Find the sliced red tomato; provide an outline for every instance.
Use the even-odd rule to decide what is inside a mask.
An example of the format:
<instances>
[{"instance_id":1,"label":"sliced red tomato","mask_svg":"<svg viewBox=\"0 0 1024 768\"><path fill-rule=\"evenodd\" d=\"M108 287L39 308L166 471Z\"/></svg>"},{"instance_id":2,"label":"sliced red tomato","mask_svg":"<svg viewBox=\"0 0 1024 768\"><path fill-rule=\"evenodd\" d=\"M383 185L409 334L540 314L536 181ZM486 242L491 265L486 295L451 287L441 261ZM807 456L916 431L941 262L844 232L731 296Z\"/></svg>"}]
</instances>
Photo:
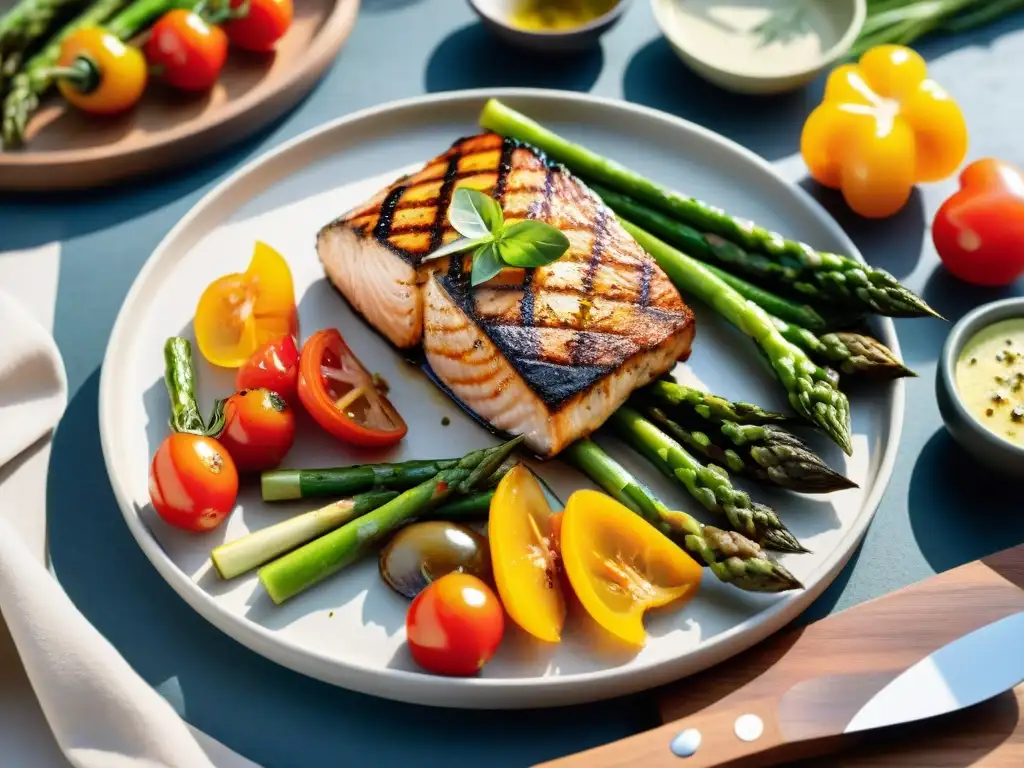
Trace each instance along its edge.
<instances>
[{"instance_id":1,"label":"sliced red tomato","mask_svg":"<svg viewBox=\"0 0 1024 768\"><path fill-rule=\"evenodd\" d=\"M150 470L149 485L150 499L156 511L166 522L177 527L196 532L208 531L218 526L230 513L234 507L238 489L238 474L232 458L221 444L212 438L188 433L172 433L163 442L154 456Z\"/></svg>"},{"instance_id":2,"label":"sliced red tomato","mask_svg":"<svg viewBox=\"0 0 1024 768\"><path fill-rule=\"evenodd\" d=\"M455 676L468 676L477 673L493 656L501 642L504 629L504 615L501 604L491 589L476 576L457 572L445 575L425 588L411 603L406 619L407 639L413 659L426 670L437 674Z\"/></svg>"},{"instance_id":3,"label":"sliced red tomato","mask_svg":"<svg viewBox=\"0 0 1024 768\"><path fill-rule=\"evenodd\" d=\"M225 425L218 439L228 452L240 472L256 472L276 467L291 448L294 439L295 427L294 413L281 396L267 389L241 390L225 402Z\"/></svg>"},{"instance_id":4,"label":"sliced red tomato","mask_svg":"<svg viewBox=\"0 0 1024 768\"><path fill-rule=\"evenodd\" d=\"M348 347L336 329L326 329L316 333L303 345L300 361L298 387L299 399L310 414L322 427L340 440L356 445L371 447L382 447L395 444L404 437L408 429L405 422L383 393L378 383L366 370Z\"/></svg>"},{"instance_id":5,"label":"sliced red tomato","mask_svg":"<svg viewBox=\"0 0 1024 768\"><path fill-rule=\"evenodd\" d=\"M235 386L238 391L250 389L267 389L278 394L289 404L293 406L297 403L297 388L299 361L299 353L294 337L287 335L269 342L257 350L237 372Z\"/></svg>"}]
</instances>

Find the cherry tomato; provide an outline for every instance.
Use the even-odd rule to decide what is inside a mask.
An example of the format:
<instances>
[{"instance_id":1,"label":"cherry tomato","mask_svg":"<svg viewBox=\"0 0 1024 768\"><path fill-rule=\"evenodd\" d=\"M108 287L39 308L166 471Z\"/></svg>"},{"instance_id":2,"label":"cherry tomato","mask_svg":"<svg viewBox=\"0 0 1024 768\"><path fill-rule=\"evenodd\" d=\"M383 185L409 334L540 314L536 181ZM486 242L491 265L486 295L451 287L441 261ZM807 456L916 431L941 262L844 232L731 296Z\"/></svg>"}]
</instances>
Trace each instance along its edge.
<instances>
[{"instance_id":1,"label":"cherry tomato","mask_svg":"<svg viewBox=\"0 0 1024 768\"><path fill-rule=\"evenodd\" d=\"M218 439L231 456L239 472L253 472L272 468L278 465L292 446L295 430L294 413L282 397L267 389L241 390L230 397L225 404L225 425Z\"/></svg>"},{"instance_id":2,"label":"cherry tomato","mask_svg":"<svg viewBox=\"0 0 1024 768\"><path fill-rule=\"evenodd\" d=\"M114 114L131 108L140 100L147 82L146 61L138 49L125 44L112 34L98 27L87 27L72 33L62 44L58 63L67 73L57 78L58 88L67 101L84 111L95 114Z\"/></svg>"},{"instance_id":3,"label":"cherry tomato","mask_svg":"<svg viewBox=\"0 0 1024 768\"><path fill-rule=\"evenodd\" d=\"M1024 174L1014 167L997 159L987 158L972 163L961 173L959 190L943 203L936 215L932 229L934 244L946 268L958 278L974 284L988 286L1004 286L1013 282L1024 273Z\"/></svg>"},{"instance_id":4,"label":"cherry tomato","mask_svg":"<svg viewBox=\"0 0 1024 768\"><path fill-rule=\"evenodd\" d=\"M217 26L209 24L194 12L183 9L175 9L164 15L153 27L144 48L147 60L160 72L159 77L171 86L184 91L204 91L210 89L216 82L227 58L228 40L224 31Z\"/></svg>"},{"instance_id":5,"label":"cherry tomato","mask_svg":"<svg viewBox=\"0 0 1024 768\"><path fill-rule=\"evenodd\" d=\"M287 335L267 343L256 351L238 371L235 384L237 390L265 388L277 393L291 405L295 405L297 401L297 387L299 360L299 353L293 336Z\"/></svg>"},{"instance_id":6,"label":"cherry tomato","mask_svg":"<svg viewBox=\"0 0 1024 768\"><path fill-rule=\"evenodd\" d=\"M411 602L406 621L407 639L413 659L426 670L437 674L455 676L468 676L477 673L494 655L502 639L504 628L504 616L501 604L488 586L477 577L462 573L450 573L431 583Z\"/></svg>"},{"instance_id":7,"label":"cherry tomato","mask_svg":"<svg viewBox=\"0 0 1024 768\"><path fill-rule=\"evenodd\" d=\"M228 21L225 25L225 31L233 44L243 49L255 52L268 52L272 50L279 39L286 33L292 22L294 13L292 0L249 0L249 10L245 16ZM238 10L246 0L232 0L231 7Z\"/></svg>"},{"instance_id":8,"label":"cherry tomato","mask_svg":"<svg viewBox=\"0 0 1024 768\"><path fill-rule=\"evenodd\" d=\"M356 445L371 447L382 447L395 444L407 434L407 425L383 393L378 383L370 375L347 346L337 330L327 329L318 332L308 339L301 351L298 385L298 397L310 415L326 430L341 440Z\"/></svg>"},{"instance_id":9,"label":"cherry tomato","mask_svg":"<svg viewBox=\"0 0 1024 768\"><path fill-rule=\"evenodd\" d=\"M223 446L211 438L187 433L172 433L163 442L154 456L150 469L149 484L150 499L156 511L167 523L187 530L201 532L216 528L233 509L238 491L238 475L234 462Z\"/></svg>"}]
</instances>

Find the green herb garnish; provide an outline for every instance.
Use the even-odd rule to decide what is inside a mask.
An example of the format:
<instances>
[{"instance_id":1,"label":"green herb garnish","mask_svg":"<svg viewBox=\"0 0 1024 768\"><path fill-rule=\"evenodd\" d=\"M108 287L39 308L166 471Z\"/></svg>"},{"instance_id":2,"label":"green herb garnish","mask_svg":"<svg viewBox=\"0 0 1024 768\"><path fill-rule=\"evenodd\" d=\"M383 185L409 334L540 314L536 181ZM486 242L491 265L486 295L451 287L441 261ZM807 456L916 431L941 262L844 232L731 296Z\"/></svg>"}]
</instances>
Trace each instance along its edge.
<instances>
[{"instance_id":1,"label":"green herb garnish","mask_svg":"<svg viewBox=\"0 0 1024 768\"><path fill-rule=\"evenodd\" d=\"M530 219L506 225L500 204L490 196L480 191L467 188L460 188L455 191L448 213L448 221L462 237L439 248L427 256L428 260L473 250L471 285L476 286L493 278L505 267L533 268L547 265L561 257L569 247L569 240L560 230L544 222Z\"/></svg>"}]
</instances>

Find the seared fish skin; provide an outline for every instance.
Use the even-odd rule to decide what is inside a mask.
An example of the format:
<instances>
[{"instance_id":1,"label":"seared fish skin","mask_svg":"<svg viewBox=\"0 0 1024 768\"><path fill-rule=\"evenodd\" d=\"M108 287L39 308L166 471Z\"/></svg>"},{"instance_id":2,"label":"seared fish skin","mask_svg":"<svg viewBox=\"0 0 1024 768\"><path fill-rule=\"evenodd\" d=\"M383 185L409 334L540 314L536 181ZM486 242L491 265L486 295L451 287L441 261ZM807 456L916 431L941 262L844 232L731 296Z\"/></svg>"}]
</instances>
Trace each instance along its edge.
<instances>
[{"instance_id":1,"label":"seared fish skin","mask_svg":"<svg viewBox=\"0 0 1024 768\"><path fill-rule=\"evenodd\" d=\"M530 148L490 133L457 141L450 150L319 232L318 251L329 278L365 318L400 348L421 345L435 374L461 402L500 431L525 435L527 444L541 456L552 456L572 442L593 432L638 388L670 370L678 359L688 358L694 334L693 315L667 277L594 194L563 167L551 164ZM507 223L529 218L544 220L566 233L571 247L557 262L535 269L507 269L494 279L473 289L468 282L469 257L422 262L427 254L458 236L447 224L446 213L454 188L465 185L491 193L501 204Z\"/></svg>"}]
</instances>

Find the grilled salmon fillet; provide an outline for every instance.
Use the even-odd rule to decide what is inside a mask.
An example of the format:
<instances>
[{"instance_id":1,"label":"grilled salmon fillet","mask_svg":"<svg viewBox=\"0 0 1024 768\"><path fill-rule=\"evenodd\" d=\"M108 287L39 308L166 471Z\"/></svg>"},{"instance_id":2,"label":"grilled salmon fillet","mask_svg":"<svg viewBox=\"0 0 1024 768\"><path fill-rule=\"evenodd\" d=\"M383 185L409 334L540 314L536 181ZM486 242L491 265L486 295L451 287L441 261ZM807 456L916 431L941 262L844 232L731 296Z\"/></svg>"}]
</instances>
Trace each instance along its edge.
<instances>
[{"instance_id":1,"label":"grilled salmon fillet","mask_svg":"<svg viewBox=\"0 0 1024 768\"><path fill-rule=\"evenodd\" d=\"M416 174L400 179L366 203L324 227L318 235L318 252L329 279L373 326L401 349L422 345L428 362L441 382L469 409L501 431L525 435L527 444L541 456L552 456L572 442L594 431L639 387L672 369L676 361L688 357L694 335L694 318L669 279L583 183L530 148L492 133L460 140ZM424 256L457 237L445 218L452 194L459 185L487 191L501 203L506 223L533 217L558 227L570 240L569 250L555 263L534 269L508 269L484 284L471 289L468 278L469 256L423 262Z\"/></svg>"}]
</instances>

